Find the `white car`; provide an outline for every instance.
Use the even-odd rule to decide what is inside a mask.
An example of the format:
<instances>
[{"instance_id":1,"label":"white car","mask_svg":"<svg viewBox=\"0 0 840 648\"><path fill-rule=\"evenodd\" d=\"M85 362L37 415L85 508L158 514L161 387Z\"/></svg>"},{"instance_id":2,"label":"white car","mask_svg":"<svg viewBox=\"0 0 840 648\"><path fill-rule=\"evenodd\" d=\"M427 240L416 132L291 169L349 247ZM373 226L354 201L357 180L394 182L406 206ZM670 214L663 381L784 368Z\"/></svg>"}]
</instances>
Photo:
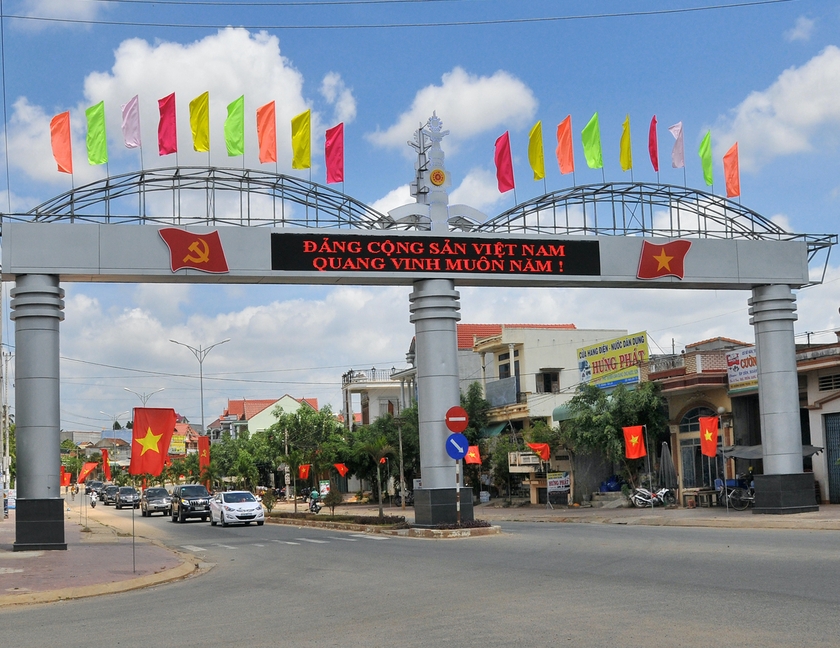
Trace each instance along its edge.
<instances>
[{"instance_id":1,"label":"white car","mask_svg":"<svg viewBox=\"0 0 840 648\"><path fill-rule=\"evenodd\" d=\"M261 504L251 492L245 491L230 491L215 493L210 502L210 523L214 526L218 523L224 526L234 523L243 523L247 525L254 521L261 527L264 523L264 512Z\"/></svg>"}]
</instances>

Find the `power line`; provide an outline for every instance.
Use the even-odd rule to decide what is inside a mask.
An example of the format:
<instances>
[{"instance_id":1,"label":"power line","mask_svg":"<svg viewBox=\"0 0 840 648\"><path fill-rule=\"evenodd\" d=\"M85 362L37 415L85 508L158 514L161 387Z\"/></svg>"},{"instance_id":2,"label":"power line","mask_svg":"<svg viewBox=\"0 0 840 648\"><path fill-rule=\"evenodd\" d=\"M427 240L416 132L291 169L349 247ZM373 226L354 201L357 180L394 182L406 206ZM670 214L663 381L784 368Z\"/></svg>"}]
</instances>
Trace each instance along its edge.
<instances>
[{"instance_id":1,"label":"power line","mask_svg":"<svg viewBox=\"0 0 840 648\"><path fill-rule=\"evenodd\" d=\"M251 25L237 25L237 27L250 30L341 30L457 27L562 22L615 18L642 17L705 12L797 2L801 0L754 0L749 2L654 10L538 17L530 18L512 18L460 21L397 23L373 23L310 25L292 25L288 24L272 25L263 24ZM53 18L10 14L4 14L0 18L29 21L71 24L165 28L186 28L212 30L226 29L233 25L227 24L165 23L86 19Z\"/></svg>"}]
</instances>

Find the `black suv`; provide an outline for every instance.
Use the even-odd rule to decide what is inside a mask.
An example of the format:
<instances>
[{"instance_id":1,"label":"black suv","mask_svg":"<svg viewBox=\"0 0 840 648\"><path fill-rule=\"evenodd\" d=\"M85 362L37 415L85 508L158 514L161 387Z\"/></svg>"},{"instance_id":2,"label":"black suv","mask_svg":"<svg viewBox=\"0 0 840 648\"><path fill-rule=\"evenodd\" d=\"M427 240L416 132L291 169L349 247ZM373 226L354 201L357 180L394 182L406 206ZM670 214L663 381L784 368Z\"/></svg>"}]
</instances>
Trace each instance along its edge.
<instances>
[{"instance_id":1,"label":"black suv","mask_svg":"<svg viewBox=\"0 0 840 648\"><path fill-rule=\"evenodd\" d=\"M202 521L206 521L210 514L209 507L210 495L204 485L198 484L176 485L172 491L171 514L171 518L172 522L184 522L187 518L194 517L200 517Z\"/></svg>"}]
</instances>

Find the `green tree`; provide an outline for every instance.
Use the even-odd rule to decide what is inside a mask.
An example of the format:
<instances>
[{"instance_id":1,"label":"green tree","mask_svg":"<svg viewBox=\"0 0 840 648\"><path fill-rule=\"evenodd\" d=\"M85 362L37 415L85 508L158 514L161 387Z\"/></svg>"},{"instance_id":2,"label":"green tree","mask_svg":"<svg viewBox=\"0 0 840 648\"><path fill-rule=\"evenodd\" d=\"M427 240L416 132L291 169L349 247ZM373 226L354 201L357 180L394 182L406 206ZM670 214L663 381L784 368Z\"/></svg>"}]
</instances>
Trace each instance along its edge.
<instances>
[{"instance_id":1,"label":"green tree","mask_svg":"<svg viewBox=\"0 0 840 648\"><path fill-rule=\"evenodd\" d=\"M464 476L465 483L469 483L477 495L481 489L481 475L484 465L488 458L484 454L487 449L487 444L481 444L481 433L488 425L489 421L488 414L491 404L484 398L482 386L479 382L474 382L469 385L466 392L462 392L460 397L461 405L466 411L470 422L464 433L468 440L470 445L478 445L480 454L482 458L482 464L463 464Z\"/></svg>"},{"instance_id":2,"label":"green tree","mask_svg":"<svg viewBox=\"0 0 840 648\"><path fill-rule=\"evenodd\" d=\"M384 435L379 436L372 438L357 446L356 451L360 454L366 456L372 460L376 467L376 482L379 493L378 499L379 505L379 517L384 517L383 507L382 484L380 467L383 459L387 456L393 456L394 450Z\"/></svg>"}]
</instances>

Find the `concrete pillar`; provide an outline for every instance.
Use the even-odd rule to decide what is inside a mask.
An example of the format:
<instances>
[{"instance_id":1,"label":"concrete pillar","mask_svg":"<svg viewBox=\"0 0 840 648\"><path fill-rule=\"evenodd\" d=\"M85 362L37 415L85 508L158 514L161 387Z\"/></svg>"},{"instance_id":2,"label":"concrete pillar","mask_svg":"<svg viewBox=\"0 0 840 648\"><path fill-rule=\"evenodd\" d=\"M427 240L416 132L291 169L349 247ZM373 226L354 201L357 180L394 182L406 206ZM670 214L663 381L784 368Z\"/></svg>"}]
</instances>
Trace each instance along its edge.
<instances>
[{"instance_id":1,"label":"concrete pillar","mask_svg":"<svg viewBox=\"0 0 840 648\"><path fill-rule=\"evenodd\" d=\"M64 531L64 504L60 490L60 461L59 322L63 320L64 292L60 287L57 275L18 275L15 288L11 292L11 318L15 324L15 392L17 459L17 495L15 551L55 549L66 550Z\"/></svg>"},{"instance_id":2,"label":"concrete pillar","mask_svg":"<svg viewBox=\"0 0 840 648\"><path fill-rule=\"evenodd\" d=\"M793 322L797 319L795 312L795 297L788 285L756 286L749 302L749 310L755 333L758 370L759 403L763 452L763 475L756 476L756 498L754 513L794 513L818 510L814 495L813 473L803 473L803 466L798 385Z\"/></svg>"},{"instance_id":3,"label":"concrete pillar","mask_svg":"<svg viewBox=\"0 0 840 648\"><path fill-rule=\"evenodd\" d=\"M460 317L459 294L454 288L454 281L447 279L429 279L415 282L410 298L411 321L415 326L420 454L422 489L415 490L415 518L418 525L429 525L455 521L456 512L455 461L446 453L445 442L450 433L445 424L444 418L448 409L460 404L456 325ZM472 520L472 499L465 488L461 506L461 520Z\"/></svg>"}]
</instances>

